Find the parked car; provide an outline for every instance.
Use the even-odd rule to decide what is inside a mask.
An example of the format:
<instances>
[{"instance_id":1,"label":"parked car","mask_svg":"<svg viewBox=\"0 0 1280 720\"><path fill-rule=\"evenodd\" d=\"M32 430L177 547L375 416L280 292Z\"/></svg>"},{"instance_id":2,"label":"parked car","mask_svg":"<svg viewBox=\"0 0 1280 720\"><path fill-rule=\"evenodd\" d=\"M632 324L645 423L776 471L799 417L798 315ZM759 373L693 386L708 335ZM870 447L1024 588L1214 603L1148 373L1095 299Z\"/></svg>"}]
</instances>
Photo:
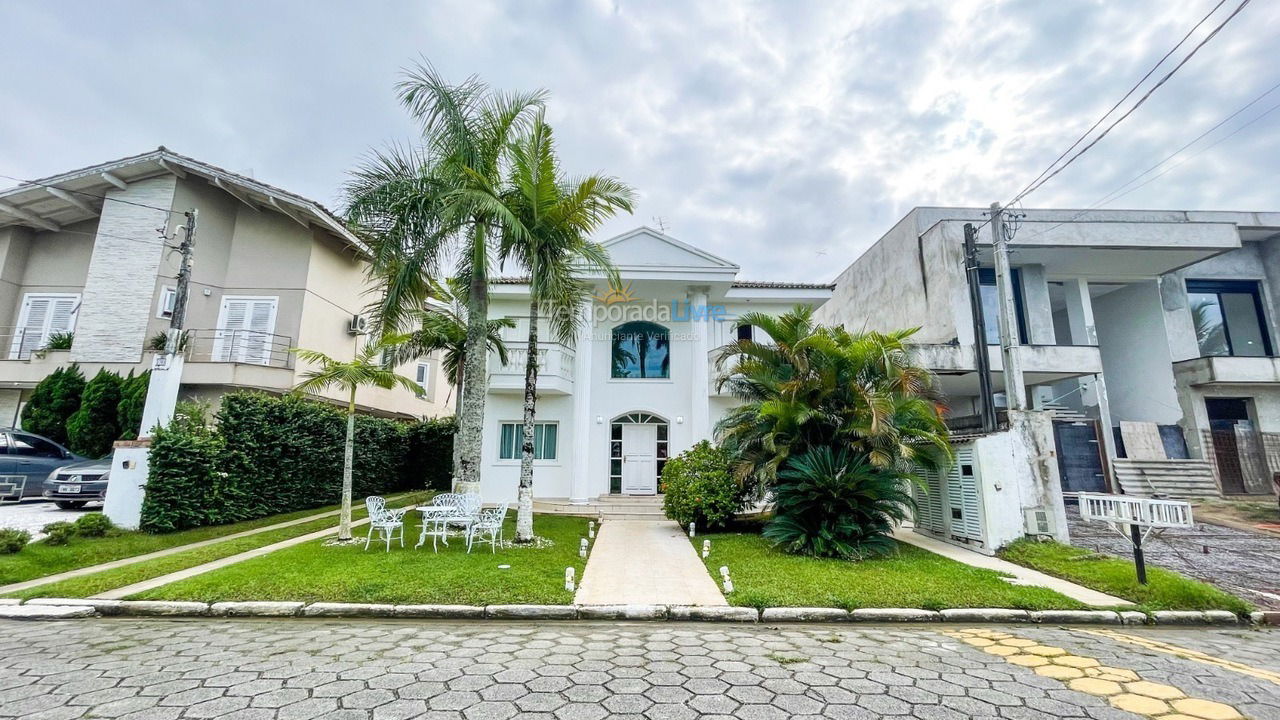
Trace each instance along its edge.
<instances>
[{"instance_id":1,"label":"parked car","mask_svg":"<svg viewBox=\"0 0 1280 720\"><path fill-rule=\"evenodd\" d=\"M0 432L0 499L13 500L19 495L23 498L41 497L44 491L42 484L51 472L69 464L89 459L73 453L56 442L44 437L13 428L2 428Z\"/></svg>"},{"instance_id":2,"label":"parked car","mask_svg":"<svg viewBox=\"0 0 1280 720\"><path fill-rule=\"evenodd\" d=\"M43 496L54 501L61 509L77 509L84 506L87 502L102 501L105 497L111 464L111 457L95 460L86 460L61 467L50 472L43 482Z\"/></svg>"}]
</instances>

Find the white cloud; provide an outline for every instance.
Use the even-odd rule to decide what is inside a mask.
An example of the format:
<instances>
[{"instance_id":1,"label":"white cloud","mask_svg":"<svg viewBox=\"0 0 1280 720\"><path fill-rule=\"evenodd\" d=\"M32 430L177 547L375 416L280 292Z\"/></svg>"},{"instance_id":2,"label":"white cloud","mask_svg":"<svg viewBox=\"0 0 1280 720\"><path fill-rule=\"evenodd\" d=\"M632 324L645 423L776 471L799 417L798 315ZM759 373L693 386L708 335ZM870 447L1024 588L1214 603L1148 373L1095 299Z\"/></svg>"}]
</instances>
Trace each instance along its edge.
<instances>
[{"instance_id":1,"label":"white cloud","mask_svg":"<svg viewBox=\"0 0 1280 720\"><path fill-rule=\"evenodd\" d=\"M0 27L21 29L0 43L0 63L12 70L0 94L0 173L32 178L162 145L334 204L344 173L369 147L410 138L415 130L393 98L397 69L422 54L455 79L475 72L497 87L552 90L551 113L569 169L613 173L637 186L642 199L635 217L616 220L607 230L619 231L659 215L675 235L739 262L751 278L827 280L914 204L985 204L1012 195L1083 131L1208 9L1203 1L1080 2L714 3L611 1L502 3L356 4L327 1L286 3L8 3L0 7ZM1070 169L1028 199L1028 205L1083 206L1108 192L1279 80L1267 29L1280 20L1280 7L1253 4L1134 116ZM1276 209L1277 113L1118 203L1130 207Z\"/></svg>"}]
</instances>

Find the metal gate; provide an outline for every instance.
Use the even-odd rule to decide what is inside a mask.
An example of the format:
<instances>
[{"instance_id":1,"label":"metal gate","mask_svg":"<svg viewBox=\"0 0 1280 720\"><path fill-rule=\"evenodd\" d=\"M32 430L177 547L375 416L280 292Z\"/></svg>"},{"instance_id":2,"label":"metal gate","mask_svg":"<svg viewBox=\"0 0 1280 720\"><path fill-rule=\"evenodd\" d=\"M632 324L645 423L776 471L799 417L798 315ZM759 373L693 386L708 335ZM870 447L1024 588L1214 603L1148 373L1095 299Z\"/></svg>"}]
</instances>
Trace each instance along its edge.
<instances>
[{"instance_id":1,"label":"metal gate","mask_svg":"<svg viewBox=\"0 0 1280 720\"><path fill-rule=\"evenodd\" d=\"M1108 493L1108 488L1096 422L1064 421L1054 421L1054 429L1062 491L1072 493L1086 492L1097 493Z\"/></svg>"}]
</instances>

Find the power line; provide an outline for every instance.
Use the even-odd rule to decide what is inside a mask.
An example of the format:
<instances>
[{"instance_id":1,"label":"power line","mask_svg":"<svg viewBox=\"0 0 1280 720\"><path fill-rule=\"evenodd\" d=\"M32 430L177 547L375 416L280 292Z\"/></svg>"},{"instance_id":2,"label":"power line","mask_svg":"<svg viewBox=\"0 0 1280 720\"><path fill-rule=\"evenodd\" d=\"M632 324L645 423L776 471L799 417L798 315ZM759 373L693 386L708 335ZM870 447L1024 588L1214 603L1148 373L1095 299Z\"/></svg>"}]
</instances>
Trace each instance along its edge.
<instances>
[{"instance_id":1,"label":"power line","mask_svg":"<svg viewBox=\"0 0 1280 720\"><path fill-rule=\"evenodd\" d=\"M0 173L0 177L27 185L58 189L64 192L72 193L100 200L125 204L159 211L177 215L184 215L184 212L138 202L100 195L84 191L64 188L46 182L28 180Z\"/></svg>"},{"instance_id":2,"label":"power line","mask_svg":"<svg viewBox=\"0 0 1280 720\"><path fill-rule=\"evenodd\" d=\"M1106 135L1134 112L1189 61L1193 56L1211 40L1252 1L1242 0L1235 10L1206 36L1175 66L1158 81L1134 104L1091 141L1054 170L1016 196L1009 204L1020 200L1050 180L1102 140Z\"/></svg>"},{"instance_id":3,"label":"power line","mask_svg":"<svg viewBox=\"0 0 1280 720\"><path fill-rule=\"evenodd\" d=\"M1183 36L1181 40L1153 65L1142 78L1129 89L1122 98L1118 101L1091 126L1034 179L1023 188L1016 197L1020 197L1027 192L1029 188L1051 171L1063 158L1082 142L1132 95L1170 57L1227 1L1220 0L1213 8Z\"/></svg>"},{"instance_id":4,"label":"power line","mask_svg":"<svg viewBox=\"0 0 1280 720\"><path fill-rule=\"evenodd\" d=\"M1237 134L1280 108L1280 104L1274 105L1236 128L1230 132L1163 171L1134 187L1124 190L1128 186L1175 157L1213 132L1271 93L1280 88L1278 83L1195 138L1150 167L1114 189L1068 219L1057 223L1033 235L1029 239L1035 238L1076 220L1089 212L1138 190Z\"/></svg>"}]
</instances>

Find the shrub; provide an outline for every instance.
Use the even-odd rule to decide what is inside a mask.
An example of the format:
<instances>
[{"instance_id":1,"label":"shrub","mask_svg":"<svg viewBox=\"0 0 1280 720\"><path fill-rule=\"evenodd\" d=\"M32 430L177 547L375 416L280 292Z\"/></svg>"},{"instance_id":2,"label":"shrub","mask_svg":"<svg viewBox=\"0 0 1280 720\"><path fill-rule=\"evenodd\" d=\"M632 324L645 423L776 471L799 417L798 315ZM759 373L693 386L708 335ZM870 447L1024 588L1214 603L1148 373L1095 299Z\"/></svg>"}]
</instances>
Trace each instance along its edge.
<instances>
[{"instance_id":1,"label":"shrub","mask_svg":"<svg viewBox=\"0 0 1280 720\"><path fill-rule=\"evenodd\" d=\"M152 435L148 480L141 510L140 529L149 532L169 532L216 523L219 517L218 464L224 455L221 437L204 427L184 425L177 419L167 427L156 429Z\"/></svg>"},{"instance_id":2,"label":"shrub","mask_svg":"<svg viewBox=\"0 0 1280 720\"><path fill-rule=\"evenodd\" d=\"M451 488L453 472L452 464L453 444L457 426L454 417L428 419L409 425L406 431L406 455L401 489L418 489L423 488L449 492Z\"/></svg>"},{"instance_id":3,"label":"shrub","mask_svg":"<svg viewBox=\"0 0 1280 720\"><path fill-rule=\"evenodd\" d=\"M741 488L730 472L728 456L723 450L704 440L666 462L661 476L664 494L663 505L666 516L684 527L693 522L703 529L724 527L743 505Z\"/></svg>"},{"instance_id":4,"label":"shrub","mask_svg":"<svg viewBox=\"0 0 1280 720\"><path fill-rule=\"evenodd\" d=\"M69 540L76 534L76 528L71 522L59 521L44 526L42 530L46 535L44 542L46 545L57 546L66 545Z\"/></svg>"},{"instance_id":5,"label":"shrub","mask_svg":"<svg viewBox=\"0 0 1280 720\"><path fill-rule=\"evenodd\" d=\"M120 434L118 439L133 440L137 438L141 423L149 385L150 370L134 377L132 372L122 381L121 390L121 398L117 408L117 422L120 428Z\"/></svg>"},{"instance_id":6,"label":"shrub","mask_svg":"<svg viewBox=\"0 0 1280 720\"><path fill-rule=\"evenodd\" d=\"M116 528L109 518L101 513L88 513L82 515L74 521L75 534L82 537L104 537Z\"/></svg>"},{"instance_id":7,"label":"shrub","mask_svg":"<svg viewBox=\"0 0 1280 720\"><path fill-rule=\"evenodd\" d=\"M905 520L915 504L908 491L910 479L898 471L874 466L864 457L842 449L835 451L828 447L820 447L791 459L778 474L779 482L773 487L777 515L764 527L763 536L788 552L815 556L862 559L891 553L896 547L891 535L895 523Z\"/></svg>"},{"instance_id":8,"label":"shrub","mask_svg":"<svg viewBox=\"0 0 1280 720\"><path fill-rule=\"evenodd\" d=\"M215 428L208 428L197 416L200 412L180 404L171 425L153 434L147 490L143 505L141 527L153 533L206 525L228 523L336 503L340 498L346 415L339 407L293 395L275 396L254 392L239 392L224 396ZM448 483L454 426L451 420L411 423L358 415L356 419L353 488L356 497L424 487L428 483Z\"/></svg>"},{"instance_id":9,"label":"shrub","mask_svg":"<svg viewBox=\"0 0 1280 720\"><path fill-rule=\"evenodd\" d=\"M71 350L74 340L74 332L59 332L57 333L51 333L47 338L43 350Z\"/></svg>"},{"instance_id":10,"label":"shrub","mask_svg":"<svg viewBox=\"0 0 1280 720\"><path fill-rule=\"evenodd\" d=\"M21 412L21 425L24 430L46 437L60 444L67 445L67 420L80 408L82 394L85 388L85 379L77 365L73 364L68 367L58 368L36 385L28 402Z\"/></svg>"},{"instance_id":11,"label":"shrub","mask_svg":"<svg viewBox=\"0 0 1280 720\"><path fill-rule=\"evenodd\" d=\"M118 374L104 370L99 371L85 386L80 407L67 421L67 445L72 451L90 458L103 457L111 451L113 442L120 437L118 409L121 399L122 378Z\"/></svg>"},{"instance_id":12,"label":"shrub","mask_svg":"<svg viewBox=\"0 0 1280 720\"><path fill-rule=\"evenodd\" d=\"M0 528L0 554L13 554L19 552L30 542L31 536L28 531L9 528Z\"/></svg>"}]
</instances>

